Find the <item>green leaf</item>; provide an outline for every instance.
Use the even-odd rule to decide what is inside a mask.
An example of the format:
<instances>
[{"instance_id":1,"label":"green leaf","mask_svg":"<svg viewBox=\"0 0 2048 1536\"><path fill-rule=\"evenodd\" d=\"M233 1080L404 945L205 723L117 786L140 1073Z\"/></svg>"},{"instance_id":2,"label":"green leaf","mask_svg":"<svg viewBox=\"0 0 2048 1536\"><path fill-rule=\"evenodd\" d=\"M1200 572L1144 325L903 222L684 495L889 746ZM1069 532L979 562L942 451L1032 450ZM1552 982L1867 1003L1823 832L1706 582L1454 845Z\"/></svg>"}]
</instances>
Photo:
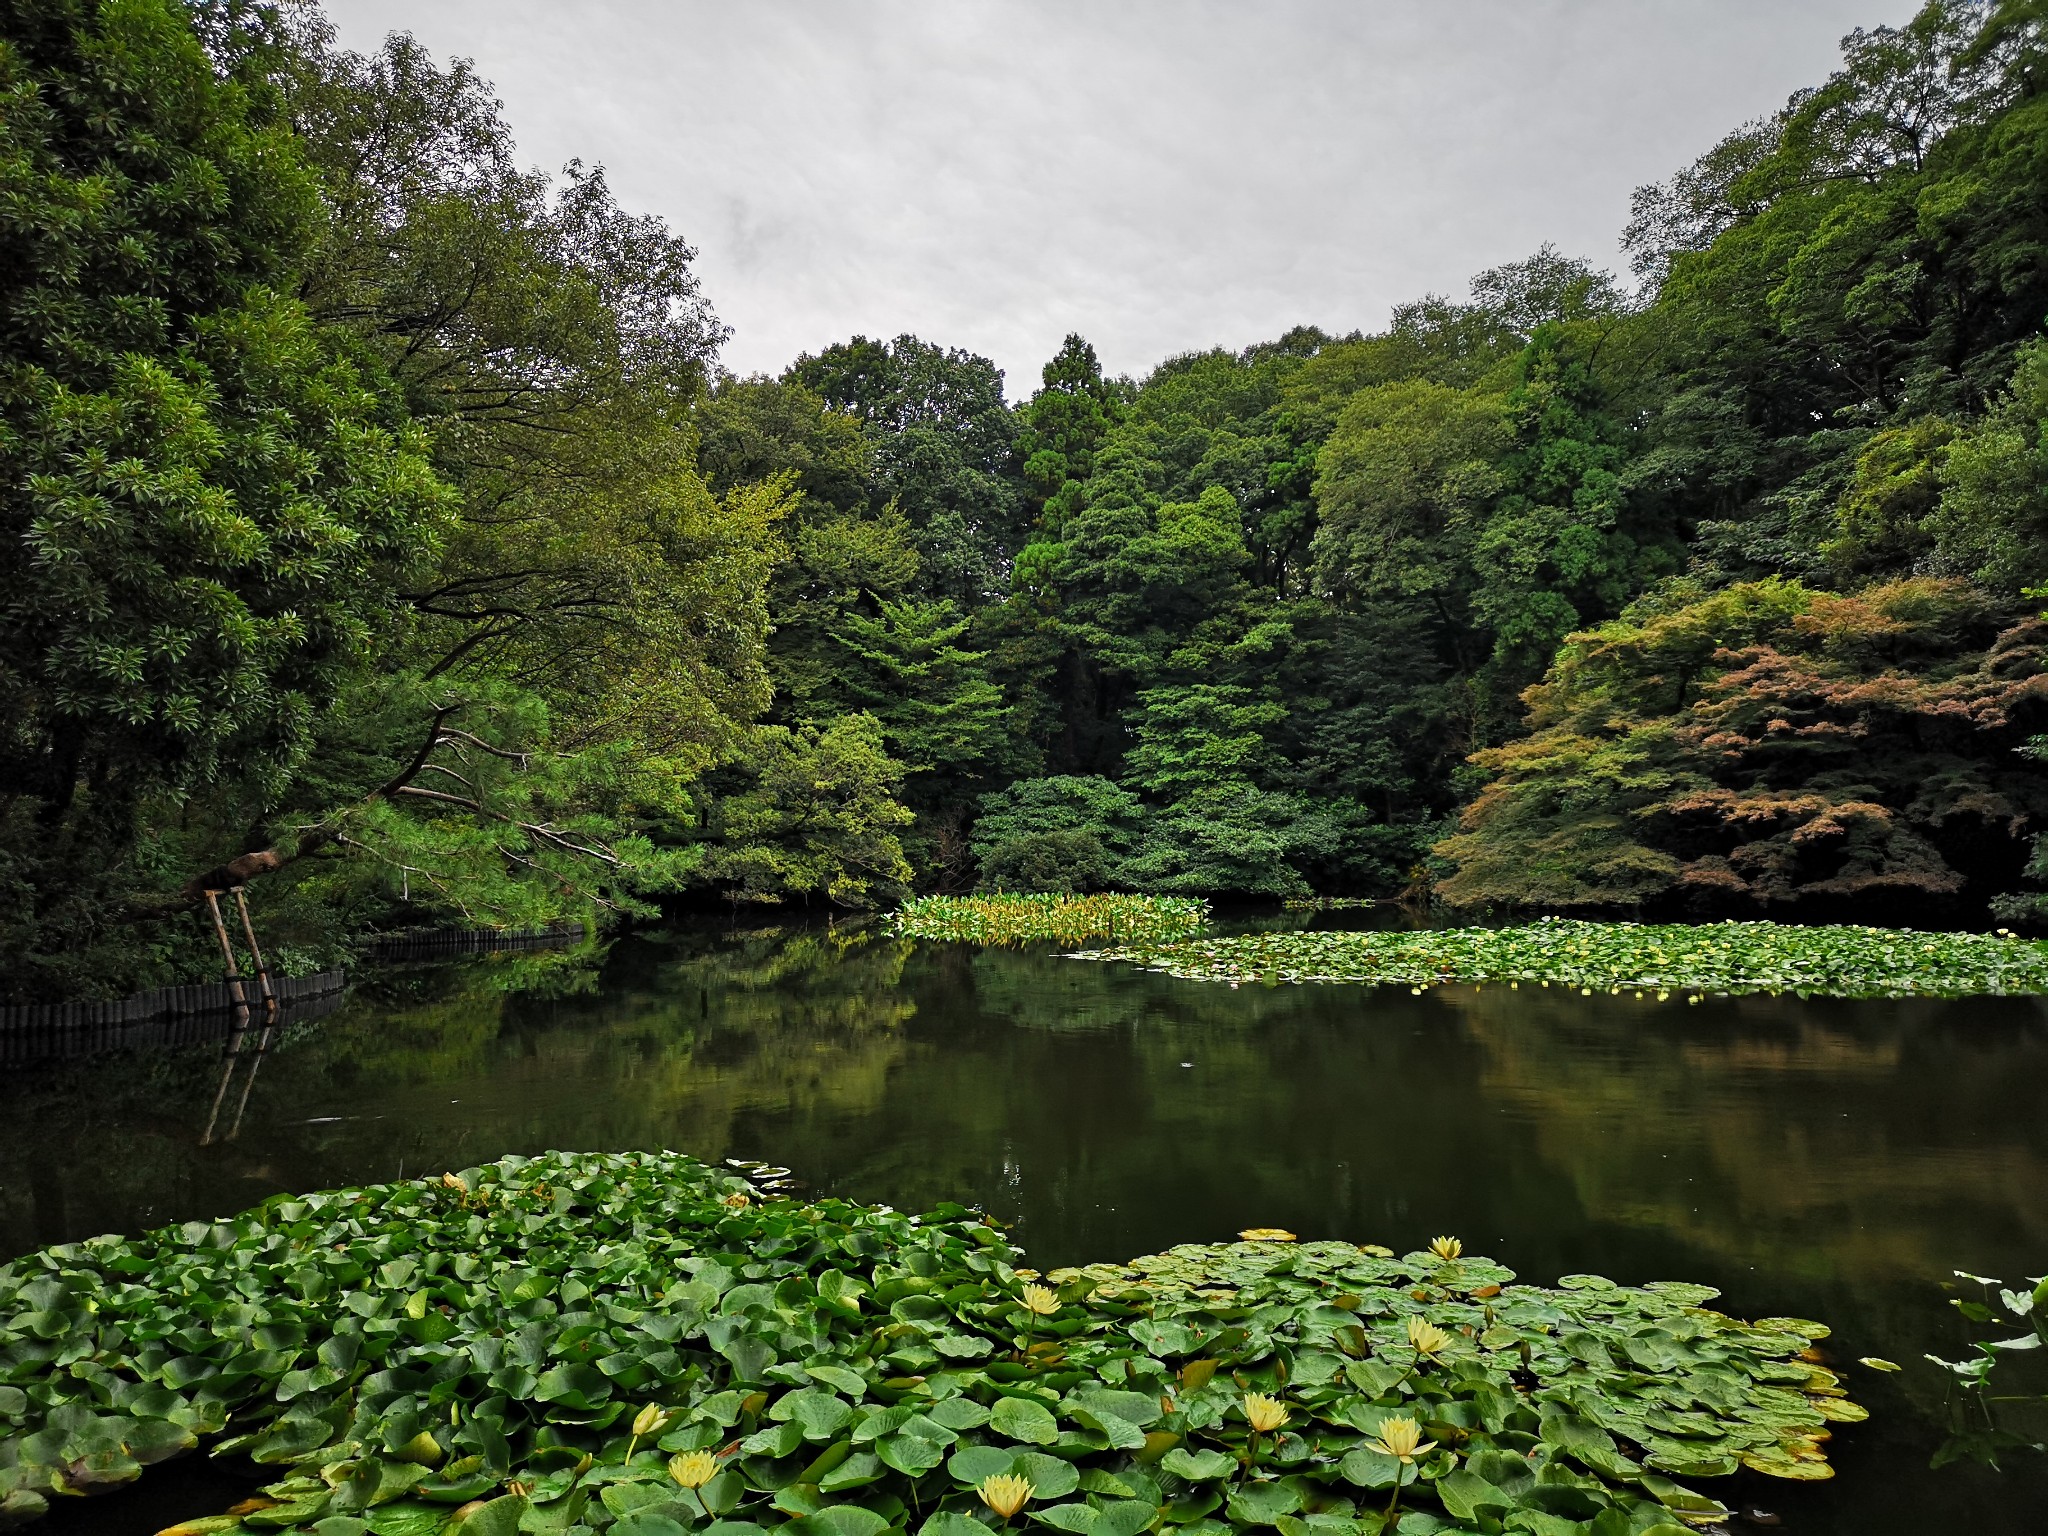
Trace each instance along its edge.
<instances>
[{"instance_id":1,"label":"green leaf","mask_svg":"<svg viewBox=\"0 0 2048 1536\"><path fill-rule=\"evenodd\" d=\"M1228 1511L1233 1521L1254 1525L1271 1525L1281 1516L1295 1513L1302 1507L1301 1498L1297 1490L1287 1482L1247 1482L1230 1491L1227 1502Z\"/></svg>"},{"instance_id":2,"label":"green leaf","mask_svg":"<svg viewBox=\"0 0 2048 1536\"><path fill-rule=\"evenodd\" d=\"M969 1516L952 1512L938 1512L929 1517L919 1529L918 1536L996 1536L992 1529L980 1521Z\"/></svg>"},{"instance_id":3,"label":"green leaf","mask_svg":"<svg viewBox=\"0 0 2048 1536\"><path fill-rule=\"evenodd\" d=\"M1238 1464L1235 1459L1215 1450L1191 1451L1183 1447L1171 1450L1157 1463L1162 1470L1173 1473L1193 1482L1209 1481L1227 1477L1234 1473Z\"/></svg>"},{"instance_id":4,"label":"green leaf","mask_svg":"<svg viewBox=\"0 0 2048 1536\"><path fill-rule=\"evenodd\" d=\"M1040 1445L1050 1445L1058 1439L1059 1431L1054 1415L1040 1402L1016 1397L1002 1397L993 1407L988 1427L995 1433L1011 1440Z\"/></svg>"},{"instance_id":5,"label":"green leaf","mask_svg":"<svg viewBox=\"0 0 2048 1536\"><path fill-rule=\"evenodd\" d=\"M991 1476L1009 1474L1016 1458L1016 1453L1010 1450L986 1446L972 1446L957 1451L947 1460L947 1470L957 1483L968 1486L976 1486Z\"/></svg>"},{"instance_id":6,"label":"green leaf","mask_svg":"<svg viewBox=\"0 0 2048 1536\"><path fill-rule=\"evenodd\" d=\"M867 1381L856 1371L844 1367L825 1365L806 1366L806 1372L812 1379L837 1390L857 1402L867 1391Z\"/></svg>"},{"instance_id":7,"label":"green leaf","mask_svg":"<svg viewBox=\"0 0 2048 1536\"><path fill-rule=\"evenodd\" d=\"M891 1524L887 1518L861 1506L843 1504L830 1506L803 1518L802 1522L806 1536L877 1536Z\"/></svg>"}]
</instances>

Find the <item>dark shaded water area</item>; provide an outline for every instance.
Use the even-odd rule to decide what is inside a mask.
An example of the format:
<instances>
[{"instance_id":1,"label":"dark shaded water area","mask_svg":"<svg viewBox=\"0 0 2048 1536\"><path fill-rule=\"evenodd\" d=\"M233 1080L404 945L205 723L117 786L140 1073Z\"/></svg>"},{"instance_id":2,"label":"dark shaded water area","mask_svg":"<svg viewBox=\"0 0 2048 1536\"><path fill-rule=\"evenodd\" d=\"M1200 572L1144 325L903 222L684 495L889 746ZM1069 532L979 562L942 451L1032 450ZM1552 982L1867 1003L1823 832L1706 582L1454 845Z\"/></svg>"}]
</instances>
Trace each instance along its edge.
<instances>
[{"instance_id":1,"label":"dark shaded water area","mask_svg":"<svg viewBox=\"0 0 2048 1536\"><path fill-rule=\"evenodd\" d=\"M10 1072L0 1084L0 1257L83 1236L227 1214L275 1193L440 1173L512 1152L657 1148L786 1164L812 1190L911 1209L959 1198L1009 1221L1039 1266L1128 1257L1257 1225L1409 1249L1445 1232L1542 1284L1571 1272L1712 1283L1732 1313L1820 1318L1836 1330L1825 1348L1873 1419L1837 1432L1834 1481L1801 1486L1744 1476L1712 1490L1804 1533L2048 1530L2048 1456L2008 1451L2004 1470L1928 1467L1956 1409L1925 1350L1961 1358L1962 1329L1943 1288L1957 1268L2012 1281L2048 1265L2048 1002L2031 998L1847 1003L1774 998L1669 1003L1541 990L1217 986L1028 951L911 944L866 928L704 926L627 940L580 980L544 958L388 975L223 1081L220 1046L128 1054ZM149 1489L66 1510L49 1531L125 1532L220 1508L222 1483L198 1465L158 1470ZM1894 1377L1856 1366L1865 1354L1902 1362ZM2042 1386L2020 1357L2010 1385Z\"/></svg>"}]
</instances>

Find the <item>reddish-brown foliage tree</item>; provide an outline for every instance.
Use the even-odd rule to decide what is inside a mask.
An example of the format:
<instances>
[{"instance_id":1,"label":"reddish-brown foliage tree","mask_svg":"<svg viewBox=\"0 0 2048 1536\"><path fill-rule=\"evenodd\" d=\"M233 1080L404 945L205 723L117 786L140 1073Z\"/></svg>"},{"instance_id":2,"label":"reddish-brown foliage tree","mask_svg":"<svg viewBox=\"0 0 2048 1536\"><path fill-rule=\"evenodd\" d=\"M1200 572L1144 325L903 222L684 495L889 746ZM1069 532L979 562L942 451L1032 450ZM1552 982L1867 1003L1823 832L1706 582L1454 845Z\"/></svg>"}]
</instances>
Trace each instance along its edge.
<instances>
[{"instance_id":1,"label":"reddish-brown foliage tree","mask_svg":"<svg viewBox=\"0 0 2048 1536\"><path fill-rule=\"evenodd\" d=\"M1682 585L1639 605L1620 620L1568 639L1544 681L1527 692L1532 734L1473 759L1494 776L1438 853L1456 867L1440 892L1455 907L1656 908L1708 912L1790 911L1896 918L1971 911L2020 880L2030 835L2048 818L2048 777L2017 750L2048 722L2048 625L1965 583L1914 578L1840 596L1773 579L1706 594Z\"/></svg>"}]
</instances>

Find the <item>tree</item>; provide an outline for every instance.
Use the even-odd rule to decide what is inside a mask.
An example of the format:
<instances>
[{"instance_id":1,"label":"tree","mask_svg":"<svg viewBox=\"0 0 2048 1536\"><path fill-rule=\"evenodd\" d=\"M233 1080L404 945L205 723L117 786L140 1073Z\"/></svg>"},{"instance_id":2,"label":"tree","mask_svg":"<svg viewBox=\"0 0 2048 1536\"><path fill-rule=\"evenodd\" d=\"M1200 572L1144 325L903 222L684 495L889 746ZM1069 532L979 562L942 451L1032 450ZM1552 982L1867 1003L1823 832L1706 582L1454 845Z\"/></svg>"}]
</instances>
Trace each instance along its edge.
<instances>
[{"instance_id":1,"label":"tree","mask_svg":"<svg viewBox=\"0 0 2048 1536\"><path fill-rule=\"evenodd\" d=\"M1438 892L1456 907L1650 908L1684 912L1870 915L1909 899L1920 913L1965 911L2013 883L2025 855L2025 836L2048 811L2048 788L2014 754L2048 712L2048 631L1962 583L1916 578L1837 596L1776 579L1709 592L1681 583L1601 628L1572 636L1529 701L1532 735L1476 757L1492 777L1438 853L1456 868Z\"/></svg>"},{"instance_id":2,"label":"tree","mask_svg":"<svg viewBox=\"0 0 2048 1536\"><path fill-rule=\"evenodd\" d=\"M914 816L895 800L903 769L886 753L880 724L872 716L855 713L821 727L763 727L743 771L750 785L720 800L714 822L718 840L706 856L704 873L748 900L764 902L819 898L844 907L869 908L906 894L912 873L895 829L910 824Z\"/></svg>"},{"instance_id":3,"label":"tree","mask_svg":"<svg viewBox=\"0 0 2048 1536\"><path fill-rule=\"evenodd\" d=\"M1141 845L1116 868L1119 882L1137 890L1166 894L1289 897L1307 895L1310 889L1297 864L1318 855L1328 857L1334 826L1302 797L1265 791L1243 780L1224 779L1205 786L1153 814Z\"/></svg>"},{"instance_id":4,"label":"tree","mask_svg":"<svg viewBox=\"0 0 2048 1536\"><path fill-rule=\"evenodd\" d=\"M315 219L315 184L262 71L272 44L257 18L220 22L234 54L217 72L183 8L160 0L98 5L78 0L14 13L0 43L0 534L20 553L0 614L0 837L5 847L5 944L16 986L41 987L56 950L87 951L149 878L131 864L145 809L243 783L273 793L304 756L318 718L368 651L402 574L433 551L450 501L374 362L350 356L289 291Z\"/></svg>"},{"instance_id":5,"label":"tree","mask_svg":"<svg viewBox=\"0 0 2048 1536\"><path fill-rule=\"evenodd\" d=\"M1058 353L1042 368L1042 387L1019 413L1023 426L1016 449L1024 476L1041 498L1044 530L1056 534L1060 523L1084 496L1083 486L1093 473L1096 451L1125 413L1124 393L1104 378L1094 349L1081 335L1069 333Z\"/></svg>"},{"instance_id":6,"label":"tree","mask_svg":"<svg viewBox=\"0 0 2048 1536\"><path fill-rule=\"evenodd\" d=\"M1122 859L1136 844L1146 812L1137 797L1106 779L1093 776L1054 776L1020 780L982 797L973 835L973 854L979 866L982 890L1089 892L1110 888L1116 881Z\"/></svg>"},{"instance_id":7,"label":"tree","mask_svg":"<svg viewBox=\"0 0 2048 1536\"><path fill-rule=\"evenodd\" d=\"M841 651L834 672L852 710L871 714L880 722L888 748L915 780L922 778L938 796L994 766L1002 751L1006 723L1004 693L988 678L986 653L961 646L970 626L948 598L932 602L906 599L880 602L877 616L849 611L832 634Z\"/></svg>"},{"instance_id":8,"label":"tree","mask_svg":"<svg viewBox=\"0 0 2048 1536\"><path fill-rule=\"evenodd\" d=\"M924 592L975 607L1007 587L1011 559L1024 540L1023 500L1015 478L1016 420L1003 399L1003 376L990 361L956 348L947 350L905 334L889 344L859 336L793 363L783 376L859 421L872 447L877 480L875 500L893 499L911 525L923 568Z\"/></svg>"}]
</instances>

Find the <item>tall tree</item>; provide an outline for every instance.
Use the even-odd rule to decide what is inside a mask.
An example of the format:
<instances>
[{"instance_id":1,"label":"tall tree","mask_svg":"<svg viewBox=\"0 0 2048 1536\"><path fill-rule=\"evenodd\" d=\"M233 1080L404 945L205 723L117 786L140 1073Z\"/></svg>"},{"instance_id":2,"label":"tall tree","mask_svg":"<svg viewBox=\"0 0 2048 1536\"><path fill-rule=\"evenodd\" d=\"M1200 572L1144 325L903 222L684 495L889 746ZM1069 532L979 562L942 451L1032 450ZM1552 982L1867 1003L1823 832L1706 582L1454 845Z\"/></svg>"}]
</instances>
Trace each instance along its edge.
<instances>
[{"instance_id":1,"label":"tall tree","mask_svg":"<svg viewBox=\"0 0 2048 1536\"><path fill-rule=\"evenodd\" d=\"M264 73L277 46L259 15L216 21L221 68L202 45L185 8L165 0L10 5L0 29L0 538L19 555L0 605L0 922L16 985L38 987L59 951L83 952L123 911L124 891L150 881L134 864L142 810L239 782L274 791L304 755L316 721L370 646L399 580L442 536L449 499L374 360L351 357L291 293L316 221L316 184Z\"/></svg>"}]
</instances>

